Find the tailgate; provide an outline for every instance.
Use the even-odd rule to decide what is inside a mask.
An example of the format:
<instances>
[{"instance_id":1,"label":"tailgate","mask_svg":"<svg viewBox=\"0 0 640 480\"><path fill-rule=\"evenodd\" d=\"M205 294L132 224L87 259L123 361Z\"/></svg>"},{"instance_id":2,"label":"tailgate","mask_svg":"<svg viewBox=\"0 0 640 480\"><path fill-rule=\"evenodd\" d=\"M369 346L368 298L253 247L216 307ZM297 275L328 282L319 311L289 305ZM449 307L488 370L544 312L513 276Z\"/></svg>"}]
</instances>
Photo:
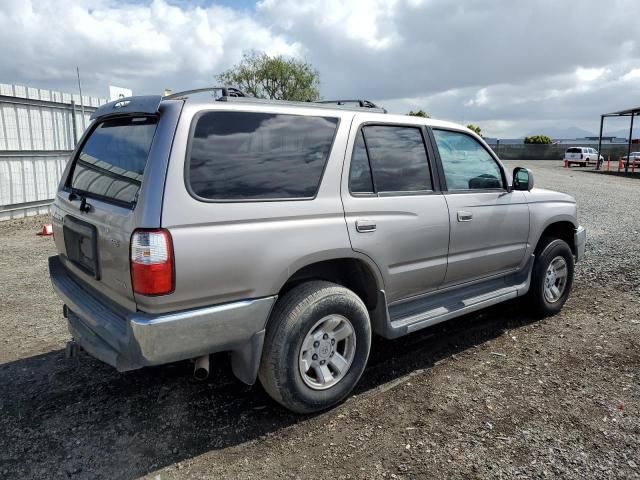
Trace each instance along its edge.
<instances>
[{"instance_id":1,"label":"tailgate","mask_svg":"<svg viewBox=\"0 0 640 480\"><path fill-rule=\"evenodd\" d=\"M565 154L565 158L568 159L581 159L582 157L582 150L580 149L568 149Z\"/></svg>"},{"instance_id":2,"label":"tailgate","mask_svg":"<svg viewBox=\"0 0 640 480\"><path fill-rule=\"evenodd\" d=\"M56 246L64 265L81 280L113 300L131 310L135 310L135 301L132 288L129 261L129 243L134 230L141 225L135 214L143 181L149 163L153 161L150 153L159 121L159 115L125 115L96 121L92 126L74 155L63 180L52 210ZM152 227L159 227L159 216L155 223Z\"/></svg>"}]
</instances>

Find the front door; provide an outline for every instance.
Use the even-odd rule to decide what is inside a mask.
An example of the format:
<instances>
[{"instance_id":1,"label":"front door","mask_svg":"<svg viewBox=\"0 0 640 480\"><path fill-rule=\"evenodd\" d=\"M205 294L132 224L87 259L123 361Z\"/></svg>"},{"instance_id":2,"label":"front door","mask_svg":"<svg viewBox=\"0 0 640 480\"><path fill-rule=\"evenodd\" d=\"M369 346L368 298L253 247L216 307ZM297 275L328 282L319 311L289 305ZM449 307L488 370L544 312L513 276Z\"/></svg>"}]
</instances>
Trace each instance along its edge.
<instances>
[{"instance_id":1,"label":"front door","mask_svg":"<svg viewBox=\"0 0 640 480\"><path fill-rule=\"evenodd\" d=\"M434 185L432 171L434 164L428 153L426 128L409 118L406 125L391 125L366 123L367 115L357 115L352 127L343 174L342 195L348 231L353 249L368 256L376 263L382 274L388 302L392 302L437 289L444 282L449 236L449 217L445 198Z\"/></svg>"},{"instance_id":2,"label":"front door","mask_svg":"<svg viewBox=\"0 0 640 480\"><path fill-rule=\"evenodd\" d=\"M525 194L520 191L508 191L506 179L501 165L481 143L471 135L464 132L444 129L434 129L433 133L438 150L447 190L445 196L450 214L451 235L445 286L453 285L488 277L504 275L521 267L523 263L529 235L529 209Z\"/></svg>"}]
</instances>

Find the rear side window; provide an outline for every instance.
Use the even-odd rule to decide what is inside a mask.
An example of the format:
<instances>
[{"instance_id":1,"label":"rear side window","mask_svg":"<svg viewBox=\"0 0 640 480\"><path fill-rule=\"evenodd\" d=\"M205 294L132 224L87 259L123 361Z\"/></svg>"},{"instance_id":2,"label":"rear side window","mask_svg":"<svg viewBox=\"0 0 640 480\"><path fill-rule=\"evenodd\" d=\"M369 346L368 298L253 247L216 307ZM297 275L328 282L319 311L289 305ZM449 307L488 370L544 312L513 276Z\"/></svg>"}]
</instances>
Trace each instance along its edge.
<instances>
[{"instance_id":1,"label":"rear side window","mask_svg":"<svg viewBox=\"0 0 640 480\"><path fill-rule=\"evenodd\" d=\"M137 197L157 123L157 117L127 117L100 122L89 136L78 155L66 186L76 192L104 200L134 206Z\"/></svg>"},{"instance_id":2,"label":"rear side window","mask_svg":"<svg viewBox=\"0 0 640 480\"><path fill-rule=\"evenodd\" d=\"M370 125L361 128L355 143L350 174L350 188L353 193L368 193L375 187L375 192L414 192L431 191L433 188L426 150L421 129L413 127L382 125ZM369 167L373 172L372 181L368 180L371 174Z\"/></svg>"},{"instance_id":3,"label":"rear side window","mask_svg":"<svg viewBox=\"0 0 640 480\"><path fill-rule=\"evenodd\" d=\"M253 200L313 198L317 193L324 168L330 152L338 122L337 118L251 112L205 112L197 119L192 138L187 173L188 184L193 194L204 200Z\"/></svg>"},{"instance_id":4,"label":"rear side window","mask_svg":"<svg viewBox=\"0 0 640 480\"><path fill-rule=\"evenodd\" d=\"M359 131L355 142L350 169L350 188L352 193L374 193L374 188L369 161L362 131Z\"/></svg>"}]
</instances>

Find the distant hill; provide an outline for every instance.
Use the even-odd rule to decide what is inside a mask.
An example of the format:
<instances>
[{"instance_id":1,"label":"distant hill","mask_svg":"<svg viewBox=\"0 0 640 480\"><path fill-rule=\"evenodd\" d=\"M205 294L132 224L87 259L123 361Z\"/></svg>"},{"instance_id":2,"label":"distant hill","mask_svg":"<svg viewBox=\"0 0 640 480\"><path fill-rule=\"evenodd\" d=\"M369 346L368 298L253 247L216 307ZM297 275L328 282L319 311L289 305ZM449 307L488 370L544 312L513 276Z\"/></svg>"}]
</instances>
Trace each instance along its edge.
<instances>
[{"instance_id":1,"label":"distant hill","mask_svg":"<svg viewBox=\"0 0 640 480\"><path fill-rule=\"evenodd\" d=\"M598 132L591 132L578 127L554 128L552 127L529 133L527 136L537 135L539 134L546 135L554 139L565 139L580 138L598 136ZM613 136L623 138L627 138L629 133L629 129L619 129L611 131L606 130L606 123L605 126L605 131L603 132L603 136ZM640 138L640 126L636 128L634 124L634 138Z\"/></svg>"},{"instance_id":2,"label":"distant hill","mask_svg":"<svg viewBox=\"0 0 640 480\"><path fill-rule=\"evenodd\" d=\"M543 129L539 131L529 133L527 136L538 135L546 135L552 138L580 138L584 137L597 135L597 133L590 132L584 129L577 127L555 128L549 128Z\"/></svg>"}]
</instances>

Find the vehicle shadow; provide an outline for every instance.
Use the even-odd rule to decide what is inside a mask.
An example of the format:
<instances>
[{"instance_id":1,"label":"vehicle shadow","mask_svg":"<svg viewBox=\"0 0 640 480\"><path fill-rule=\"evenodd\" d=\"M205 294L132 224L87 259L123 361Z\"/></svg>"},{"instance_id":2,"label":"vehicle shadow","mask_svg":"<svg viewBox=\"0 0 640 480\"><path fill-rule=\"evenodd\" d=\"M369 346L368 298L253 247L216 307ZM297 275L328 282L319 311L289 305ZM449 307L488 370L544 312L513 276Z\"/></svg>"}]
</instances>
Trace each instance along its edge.
<instances>
[{"instance_id":1,"label":"vehicle shadow","mask_svg":"<svg viewBox=\"0 0 640 480\"><path fill-rule=\"evenodd\" d=\"M131 479L216 449L220 449L259 439L293 424L308 421L311 417L292 414L271 401L259 385L246 387L232 377L226 356L216 354L209 382L197 382L191 378L192 366L187 362L120 374L83 353L77 359L65 360L63 349L0 365L0 474L4 478L37 478L41 477ZM517 304L508 303L392 341L375 339L368 367L355 393L363 394L418 369L427 369L440 360L500 336L504 331L530 324L537 319L519 313Z\"/></svg>"}]
</instances>

